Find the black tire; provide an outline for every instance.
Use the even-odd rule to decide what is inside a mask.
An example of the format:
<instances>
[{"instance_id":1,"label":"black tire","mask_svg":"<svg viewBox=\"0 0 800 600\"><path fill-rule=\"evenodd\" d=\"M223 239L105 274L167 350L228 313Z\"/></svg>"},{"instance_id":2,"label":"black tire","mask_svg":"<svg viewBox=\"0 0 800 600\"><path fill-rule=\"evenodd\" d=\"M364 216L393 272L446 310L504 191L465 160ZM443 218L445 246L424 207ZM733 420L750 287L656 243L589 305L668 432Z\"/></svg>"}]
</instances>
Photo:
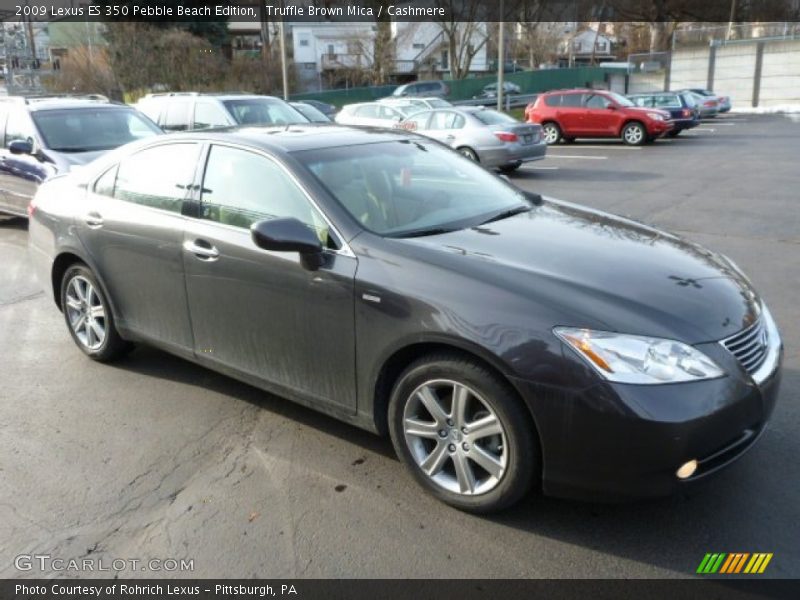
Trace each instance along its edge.
<instances>
[{"instance_id":1,"label":"black tire","mask_svg":"<svg viewBox=\"0 0 800 600\"><path fill-rule=\"evenodd\" d=\"M468 158L474 162L479 163L479 158L476 152L472 148L464 146L457 149L458 152L467 158Z\"/></svg>"},{"instance_id":2,"label":"black tire","mask_svg":"<svg viewBox=\"0 0 800 600\"><path fill-rule=\"evenodd\" d=\"M520 500L538 480L540 471L540 456L537 436L530 416L515 392L507 383L479 362L456 354L443 353L421 358L409 366L396 381L390 398L388 419L391 438L397 454L420 485L438 499L460 510L482 514L498 511L508 507ZM493 442L505 461L504 471L494 478L467 454L471 449L477 458L476 446L486 450L481 440L468 437L472 433L467 426L459 432L458 422L449 421L439 429L440 421L426 413L437 422L426 424L436 430L428 441L412 437L411 443L404 424L412 407L420 405L418 391L430 385L450 386L453 382L474 393L464 405L471 405L471 416L460 422L468 426L488 417L500 424L501 435L482 438ZM433 477L449 479L457 488L461 483L456 467L457 458L470 465L469 470L476 484L474 492L464 493L447 489L441 481L435 481ZM437 471L429 475L422 470L420 453L429 452L428 460L436 453L443 457ZM450 418L456 412L450 395ZM419 450L425 441L430 450Z\"/></svg>"},{"instance_id":3,"label":"black tire","mask_svg":"<svg viewBox=\"0 0 800 600\"><path fill-rule=\"evenodd\" d=\"M562 139L565 144L571 144L575 142L577 138L573 137L569 137L563 136Z\"/></svg>"},{"instance_id":4,"label":"black tire","mask_svg":"<svg viewBox=\"0 0 800 600\"><path fill-rule=\"evenodd\" d=\"M499 171L504 174L509 174L514 172L519 169L522 164L520 161L515 163L509 164L499 167Z\"/></svg>"},{"instance_id":5,"label":"black tire","mask_svg":"<svg viewBox=\"0 0 800 600\"><path fill-rule=\"evenodd\" d=\"M683 130L672 130L666 134L670 137L673 138L674 138L678 136L681 132Z\"/></svg>"},{"instance_id":6,"label":"black tire","mask_svg":"<svg viewBox=\"0 0 800 600\"><path fill-rule=\"evenodd\" d=\"M623 128L621 134L621 139L626 145L639 146L647 142L648 138L647 132L643 124L635 121L626 124Z\"/></svg>"},{"instance_id":7,"label":"black tire","mask_svg":"<svg viewBox=\"0 0 800 600\"><path fill-rule=\"evenodd\" d=\"M558 143L562 138L562 133L560 127L556 123L552 122L547 122L542 124L543 138L547 145L554 145Z\"/></svg>"},{"instance_id":8,"label":"black tire","mask_svg":"<svg viewBox=\"0 0 800 600\"><path fill-rule=\"evenodd\" d=\"M62 279L60 293L61 305L67 327L76 345L88 356L94 360L102 362L110 362L123 356L133 348L132 344L122 339L116 328L111 308L97 279L89 268L81 263L76 263L67 269ZM81 306L102 306L102 316L96 311L92 318L105 333L101 342L94 327L85 326L82 340L80 328L74 325L73 320L78 316L77 323L81 314L91 312L85 308L81 309L74 308L75 299L81 299L75 292L87 281L91 286L89 297ZM91 344L92 335L95 343Z\"/></svg>"}]
</instances>

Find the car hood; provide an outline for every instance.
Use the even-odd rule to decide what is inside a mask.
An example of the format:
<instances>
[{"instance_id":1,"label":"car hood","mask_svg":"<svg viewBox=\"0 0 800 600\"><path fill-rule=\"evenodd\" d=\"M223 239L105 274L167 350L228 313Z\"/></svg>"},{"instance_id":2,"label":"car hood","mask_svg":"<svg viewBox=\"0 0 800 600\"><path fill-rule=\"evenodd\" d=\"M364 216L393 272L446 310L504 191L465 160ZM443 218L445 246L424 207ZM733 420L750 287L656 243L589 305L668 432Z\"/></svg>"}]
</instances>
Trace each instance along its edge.
<instances>
[{"instance_id":1,"label":"car hood","mask_svg":"<svg viewBox=\"0 0 800 600\"><path fill-rule=\"evenodd\" d=\"M563 321L554 325L601 328L612 331L677 339L692 344L723 339L753 323L760 312L760 301L746 277L723 256L676 236L639 223L581 207L548 199L531 211L485 225L439 235L401 240L421 253L419 259L460 271L465 275L525 296L550 308L556 307Z\"/></svg>"},{"instance_id":2,"label":"car hood","mask_svg":"<svg viewBox=\"0 0 800 600\"><path fill-rule=\"evenodd\" d=\"M67 167L86 165L109 151L107 150L100 150L102 151L80 152L50 152L58 157L58 162Z\"/></svg>"}]
</instances>

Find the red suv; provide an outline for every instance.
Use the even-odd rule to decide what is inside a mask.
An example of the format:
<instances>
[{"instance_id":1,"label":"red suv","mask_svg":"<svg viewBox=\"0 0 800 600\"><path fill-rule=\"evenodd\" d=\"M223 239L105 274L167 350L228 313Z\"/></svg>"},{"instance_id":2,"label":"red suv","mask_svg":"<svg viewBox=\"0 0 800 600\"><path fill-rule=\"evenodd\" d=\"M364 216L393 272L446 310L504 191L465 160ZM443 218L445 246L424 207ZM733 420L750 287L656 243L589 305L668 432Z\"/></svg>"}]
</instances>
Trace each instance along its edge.
<instances>
[{"instance_id":1,"label":"red suv","mask_svg":"<svg viewBox=\"0 0 800 600\"><path fill-rule=\"evenodd\" d=\"M673 126L668 112L662 110L641 108L622 95L607 91L586 89L557 91L540 94L535 102L527 106L525 113L527 122L540 124L543 129L543 135L547 144L556 144L562 139L570 143L577 137L620 137L628 145L640 145L663 135L671 130Z\"/></svg>"}]
</instances>

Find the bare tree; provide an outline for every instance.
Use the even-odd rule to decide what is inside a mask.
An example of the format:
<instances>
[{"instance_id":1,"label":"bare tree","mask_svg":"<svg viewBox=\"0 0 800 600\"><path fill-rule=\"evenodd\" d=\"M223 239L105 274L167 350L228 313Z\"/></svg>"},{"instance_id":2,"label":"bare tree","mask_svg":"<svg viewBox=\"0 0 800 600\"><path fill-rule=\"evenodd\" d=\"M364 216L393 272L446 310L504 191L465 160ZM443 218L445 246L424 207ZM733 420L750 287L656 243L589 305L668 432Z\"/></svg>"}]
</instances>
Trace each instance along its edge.
<instances>
[{"instance_id":1,"label":"bare tree","mask_svg":"<svg viewBox=\"0 0 800 600\"><path fill-rule=\"evenodd\" d=\"M484 18L487 13L487 5L485 0L435 0L434 5L444 9L444 17L433 20L441 27L448 52L449 69L452 79L464 79L469 73L473 59L486 44L488 39L488 31Z\"/></svg>"}]
</instances>

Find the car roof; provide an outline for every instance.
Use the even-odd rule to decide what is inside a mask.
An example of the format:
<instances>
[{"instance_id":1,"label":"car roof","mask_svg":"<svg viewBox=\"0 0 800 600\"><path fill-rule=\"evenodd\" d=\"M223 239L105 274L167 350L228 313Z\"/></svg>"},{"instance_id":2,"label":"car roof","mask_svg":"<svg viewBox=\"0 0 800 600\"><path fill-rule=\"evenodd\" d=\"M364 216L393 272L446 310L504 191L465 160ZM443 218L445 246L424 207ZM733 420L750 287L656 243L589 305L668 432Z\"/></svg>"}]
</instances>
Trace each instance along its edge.
<instances>
[{"instance_id":1,"label":"car roof","mask_svg":"<svg viewBox=\"0 0 800 600\"><path fill-rule=\"evenodd\" d=\"M84 109L88 108L104 110L116 109L117 110L134 110L134 108L122 103L113 103L89 100L67 99L43 99L35 102L22 105L26 107L30 112L36 112L50 110L79 109Z\"/></svg>"},{"instance_id":2,"label":"car roof","mask_svg":"<svg viewBox=\"0 0 800 600\"><path fill-rule=\"evenodd\" d=\"M282 99L275 96L263 95L258 94L233 92L221 93L173 92L168 93L158 93L148 94L141 98L140 101L160 100L164 100L176 98L215 98L223 101L237 99L266 99L282 101Z\"/></svg>"},{"instance_id":3,"label":"car roof","mask_svg":"<svg viewBox=\"0 0 800 600\"><path fill-rule=\"evenodd\" d=\"M324 123L309 123L275 127L236 127L175 133L157 137L160 144L171 139L178 140L193 139L236 143L284 153L307 150L312 150L399 140L412 138L419 139L416 135L400 130L392 130L335 125Z\"/></svg>"}]
</instances>

